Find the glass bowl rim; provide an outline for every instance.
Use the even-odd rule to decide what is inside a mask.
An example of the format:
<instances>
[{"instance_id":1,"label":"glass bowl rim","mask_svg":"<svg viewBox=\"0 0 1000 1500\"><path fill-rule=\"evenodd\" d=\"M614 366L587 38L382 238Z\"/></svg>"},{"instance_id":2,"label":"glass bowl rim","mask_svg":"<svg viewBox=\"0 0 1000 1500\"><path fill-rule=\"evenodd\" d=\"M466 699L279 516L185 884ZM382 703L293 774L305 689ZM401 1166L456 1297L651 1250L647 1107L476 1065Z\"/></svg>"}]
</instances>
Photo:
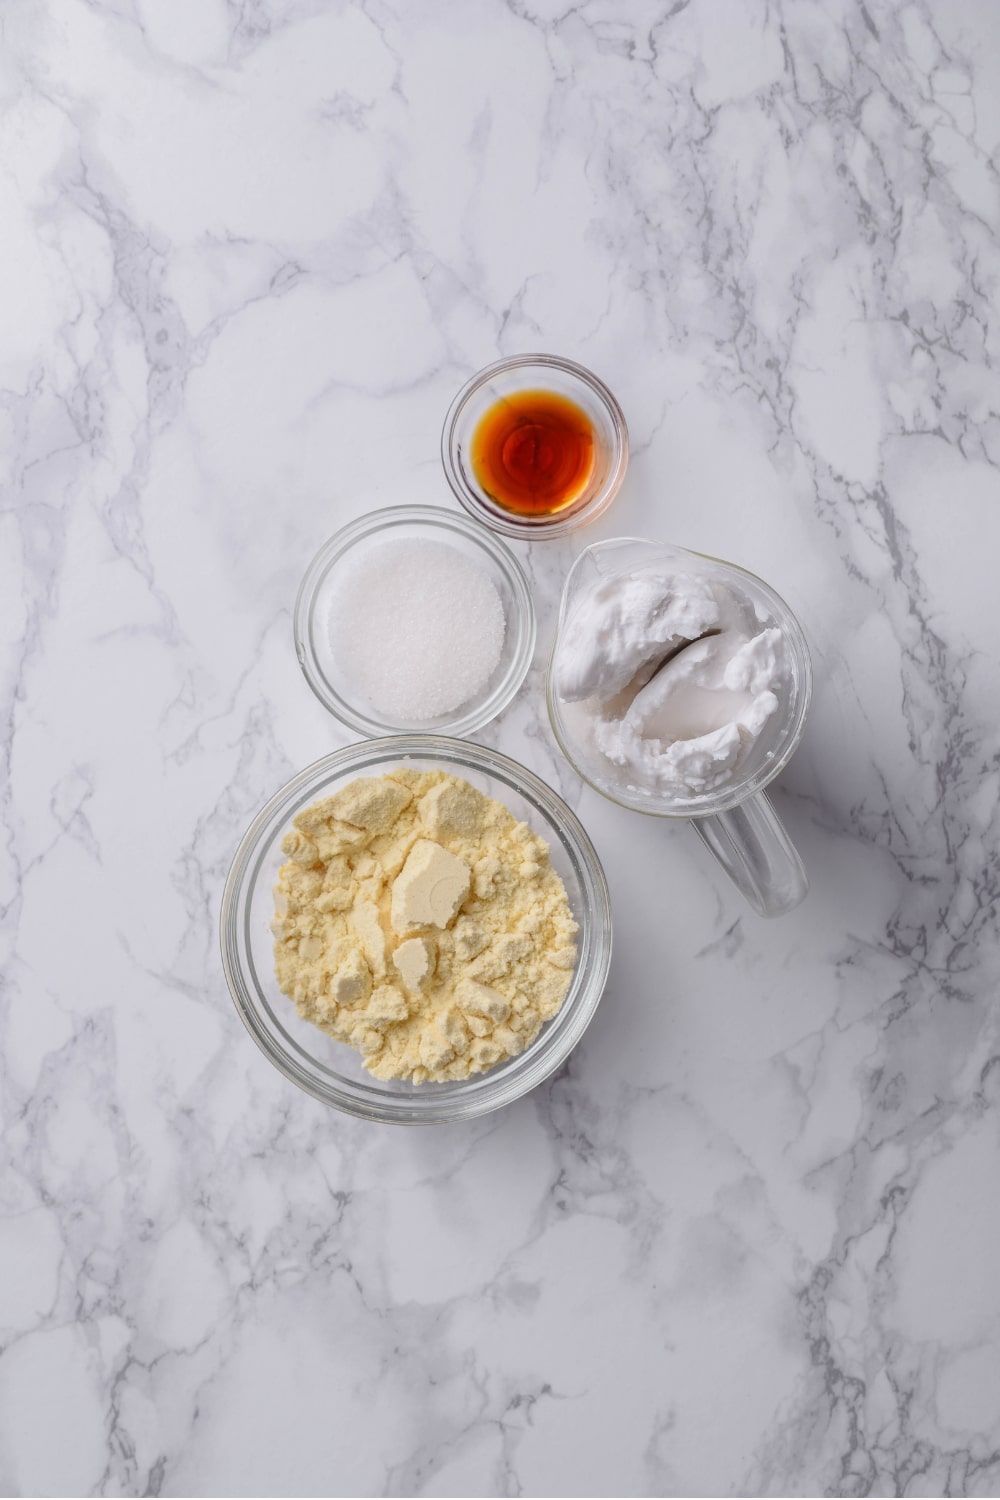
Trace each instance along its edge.
<instances>
[{"instance_id":1,"label":"glass bowl rim","mask_svg":"<svg viewBox=\"0 0 1000 1500\"><path fill-rule=\"evenodd\" d=\"M726 786L704 794L694 802L667 807L640 806L617 795L597 783L580 765L570 750L561 731L559 714L555 705L554 676L555 659L564 621L565 589L569 574L564 581L556 630L546 667L545 698L550 727L561 753L583 782L615 805L646 816L683 819L707 817L729 810L764 790L786 766L800 743L804 733L814 688L812 659L805 631L796 614L773 586L751 570L729 560L675 544L634 536L604 538L593 545L598 547L624 543L637 543L676 551L720 566L746 576L779 606L781 628L788 633L802 671L795 716L781 753L735 787ZM587 553L588 547L574 559L570 573Z\"/></svg>"},{"instance_id":2,"label":"glass bowl rim","mask_svg":"<svg viewBox=\"0 0 1000 1500\"><path fill-rule=\"evenodd\" d=\"M537 633L537 621L530 587L525 571L508 546L489 530L462 513L429 504L393 505L368 512L335 531L313 555L300 581L293 612L293 634L296 656L307 684L324 707L343 725L368 737L380 738L390 734L418 734L426 732L412 726L400 725L366 714L330 687L320 669L312 640L312 622L321 587L332 567L356 545L369 536L412 523L450 531L480 545L505 578L514 601L514 619L507 624L516 633L510 666L492 692L472 707L428 728L427 733L461 737L483 728L508 706L524 682L533 658Z\"/></svg>"},{"instance_id":3,"label":"glass bowl rim","mask_svg":"<svg viewBox=\"0 0 1000 1500\"><path fill-rule=\"evenodd\" d=\"M219 928L223 972L237 1013L260 1050L284 1076L318 1101L355 1117L392 1124L438 1124L477 1117L509 1104L538 1086L564 1062L582 1038L604 992L610 966L613 936L610 892L600 858L580 820L559 794L526 767L498 750L449 736L406 734L359 742L319 758L283 784L257 813L237 846L224 886ZM250 904L266 851L260 848L266 836L284 825L302 792L333 772L354 771L359 775L384 763L409 757L442 760L500 779L529 801L559 831L579 882L579 950L572 983L559 1013L568 1019L557 1034L547 1025L505 1073L489 1070L449 1086L446 1092L379 1095L374 1082L339 1088L311 1075L273 1037L260 1017L260 1008L270 1009L258 985L249 978L240 940L250 945Z\"/></svg>"},{"instance_id":4,"label":"glass bowl rim","mask_svg":"<svg viewBox=\"0 0 1000 1500\"><path fill-rule=\"evenodd\" d=\"M480 369L458 391L446 413L441 434L441 459L446 479L459 502L467 513L498 534L526 539L542 539L562 535L594 520L606 511L618 493L627 471L630 453L628 427L622 408L610 388L589 368L562 356L543 353L525 353L504 357ZM566 516L533 521L518 518L487 507L476 492L466 484L453 455L454 439L459 420L467 404L482 387L499 374L529 366L563 370L586 384L606 410L615 438L612 469L600 491L585 507L567 512Z\"/></svg>"}]
</instances>

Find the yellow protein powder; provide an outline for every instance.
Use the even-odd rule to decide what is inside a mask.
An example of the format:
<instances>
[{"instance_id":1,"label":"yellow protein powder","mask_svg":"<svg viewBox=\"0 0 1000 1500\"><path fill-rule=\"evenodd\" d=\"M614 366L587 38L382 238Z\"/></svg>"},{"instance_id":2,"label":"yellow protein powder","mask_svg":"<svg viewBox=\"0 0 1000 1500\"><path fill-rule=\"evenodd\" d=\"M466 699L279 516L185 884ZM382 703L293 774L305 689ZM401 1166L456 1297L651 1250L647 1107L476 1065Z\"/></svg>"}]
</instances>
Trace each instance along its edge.
<instances>
[{"instance_id":1,"label":"yellow protein powder","mask_svg":"<svg viewBox=\"0 0 1000 1500\"><path fill-rule=\"evenodd\" d=\"M558 1010L569 988L576 956L574 920L562 880L550 866L547 845L504 806L453 775L402 768L380 778L361 778L298 814L281 847L288 857L275 886L275 963L278 982L303 1017L361 1053L365 1067L378 1079L410 1079L415 1083L461 1079L520 1053Z\"/></svg>"}]
</instances>

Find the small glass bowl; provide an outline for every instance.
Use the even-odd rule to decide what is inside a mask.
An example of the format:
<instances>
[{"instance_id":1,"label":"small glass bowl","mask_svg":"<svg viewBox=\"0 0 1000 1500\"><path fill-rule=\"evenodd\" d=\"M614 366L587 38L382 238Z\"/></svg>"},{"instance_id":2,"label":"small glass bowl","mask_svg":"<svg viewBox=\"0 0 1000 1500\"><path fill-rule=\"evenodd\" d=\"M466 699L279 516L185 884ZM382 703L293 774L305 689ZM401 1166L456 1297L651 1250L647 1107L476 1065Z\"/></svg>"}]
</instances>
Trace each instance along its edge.
<instances>
[{"instance_id":1,"label":"small glass bowl","mask_svg":"<svg viewBox=\"0 0 1000 1500\"><path fill-rule=\"evenodd\" d=\"M521 686L532 660L536 633L534 606L525 573L509 549L477 523L433 506L400 506L372 512L345 527L328 540L311 561L299 589L294 612L295 651L307 682L324 706L341 722L364 735L374 737L402 731L470 734L483 727L506 707ZM350 554L356 558L365 547L375 548L389 538L433 539L446 542L485 571L498 589L504 612L506 629L500 661L481 694L447 715L423 721L393 721L359 698L356 688L339 665L329 637L327 619L336 567Z\"/></svg>"},{"instance_id":2,"label":"small glass bowl","mask_svg":"<svg viewBox=\"0 0 1000 1500\"><path fill-rule=\"evenodd\" d=\"M442 434L442 463L450 486L465 510L495 531L511 537L534 538L561 535L597 518L611 503L620 488L628 463L628 432L624 415L615 397L598 377L581 365L551 354L528 354L506 358L484 368L461 389L447 413ZM495 503L479 484L470 461L470 442L481 419L497 402L518 391L544 389L570 399L586 413L594 428L596 457L594 471L585 491L571 505L550 515L529 516L512 514Z\"/></svg>"},{"instance_id":3,"label":"small glass bowl","mask_svg":"<svg viewBox=\"0 0 1000 1500\"><path fill-rule=\"evenodd\" d=\"M592 1019L605 985L611 956L612 928L608 889L600 861L582 825L562 799L525 767L486 747L440 736L398 736L343 748L305 769L278 791L255 818L236 851L223 894L220 927L223 966L234 1003L251 1036L275 1067L312 1097L346 1113L370 1120L404 1124L432 1124L473 1118L510 1103L538 1085L564 1062ZM569 991L559 1011L521 1055L469 1079L436 1084L376 1080L365 1071L356 1052L303 1019L276 983L270 922L274 912L273 886L284 857L279 844L299 811L361 775L379 775L403 765L420 770L442 770L464 777L485 794L498 799L549 843L551 863L564 882L579 930L577 959Z\"/></svg>"}]
</instances>

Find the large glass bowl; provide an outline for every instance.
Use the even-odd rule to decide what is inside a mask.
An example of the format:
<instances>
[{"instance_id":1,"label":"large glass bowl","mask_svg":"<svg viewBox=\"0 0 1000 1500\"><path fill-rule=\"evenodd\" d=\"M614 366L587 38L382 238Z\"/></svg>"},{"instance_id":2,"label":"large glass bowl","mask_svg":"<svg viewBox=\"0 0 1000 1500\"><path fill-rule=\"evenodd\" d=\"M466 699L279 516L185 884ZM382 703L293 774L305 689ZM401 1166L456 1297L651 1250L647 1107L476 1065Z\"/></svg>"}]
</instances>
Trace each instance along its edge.
<instances>
[{"instance_id":1,"label":"large glass bowl","mask_svg":"<svg viewBox=\"0 0 1000 1500\"><path fill-rule=\"evenodd\" d=\"M221 920L222 963L235 1005L250 1034L275 1067L315 1099L361 1118L400 1124L432 1124L472 1118L508 1104L542 1082L566 1059L592 1019L605 984L610 961L612 929L608 890L600 861L582 825L562 799L525 767L486 747L446 737L402 735L345 747L306 768L275 794L254 820L237 850L223 893ZM279 844L299 811L357 777L380 775L403 765L419 770L442 770L463 777L483 793L500 801L549 843L552 865L564 882L578 927L578 954L571 985L561 1009L521 1055L469 1079L437 1084L378 1081L365 1071L356 1052L301 1018L274 978L272 920L273 886L284 858Z\"/></svg>"}]
</instances>

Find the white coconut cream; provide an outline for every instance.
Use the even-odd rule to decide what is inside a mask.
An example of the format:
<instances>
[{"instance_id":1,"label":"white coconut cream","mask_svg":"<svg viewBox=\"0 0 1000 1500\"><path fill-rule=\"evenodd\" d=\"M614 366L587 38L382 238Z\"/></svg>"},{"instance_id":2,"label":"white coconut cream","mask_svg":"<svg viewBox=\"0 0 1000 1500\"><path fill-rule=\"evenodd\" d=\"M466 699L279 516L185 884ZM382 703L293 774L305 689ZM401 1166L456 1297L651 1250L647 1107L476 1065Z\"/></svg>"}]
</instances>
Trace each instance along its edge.
<instances>
[{"instance_id":1,"label":"white coconut cream","mask_svg":"<svg viewBox=\"0 0 1000 1500\"><path fill-rule=\"evenodd\" d=\"M554 669L555 691L563 702L581 703L590 721L594 743L607 760L624 769L640 785L665 794L688 798L718 789L740 771L778 708L780 692L789 680L783 631L761 620L752 602L727 580L653 566L602 580L577 598L563 629Z\"/></svg>"}]
</instances>

